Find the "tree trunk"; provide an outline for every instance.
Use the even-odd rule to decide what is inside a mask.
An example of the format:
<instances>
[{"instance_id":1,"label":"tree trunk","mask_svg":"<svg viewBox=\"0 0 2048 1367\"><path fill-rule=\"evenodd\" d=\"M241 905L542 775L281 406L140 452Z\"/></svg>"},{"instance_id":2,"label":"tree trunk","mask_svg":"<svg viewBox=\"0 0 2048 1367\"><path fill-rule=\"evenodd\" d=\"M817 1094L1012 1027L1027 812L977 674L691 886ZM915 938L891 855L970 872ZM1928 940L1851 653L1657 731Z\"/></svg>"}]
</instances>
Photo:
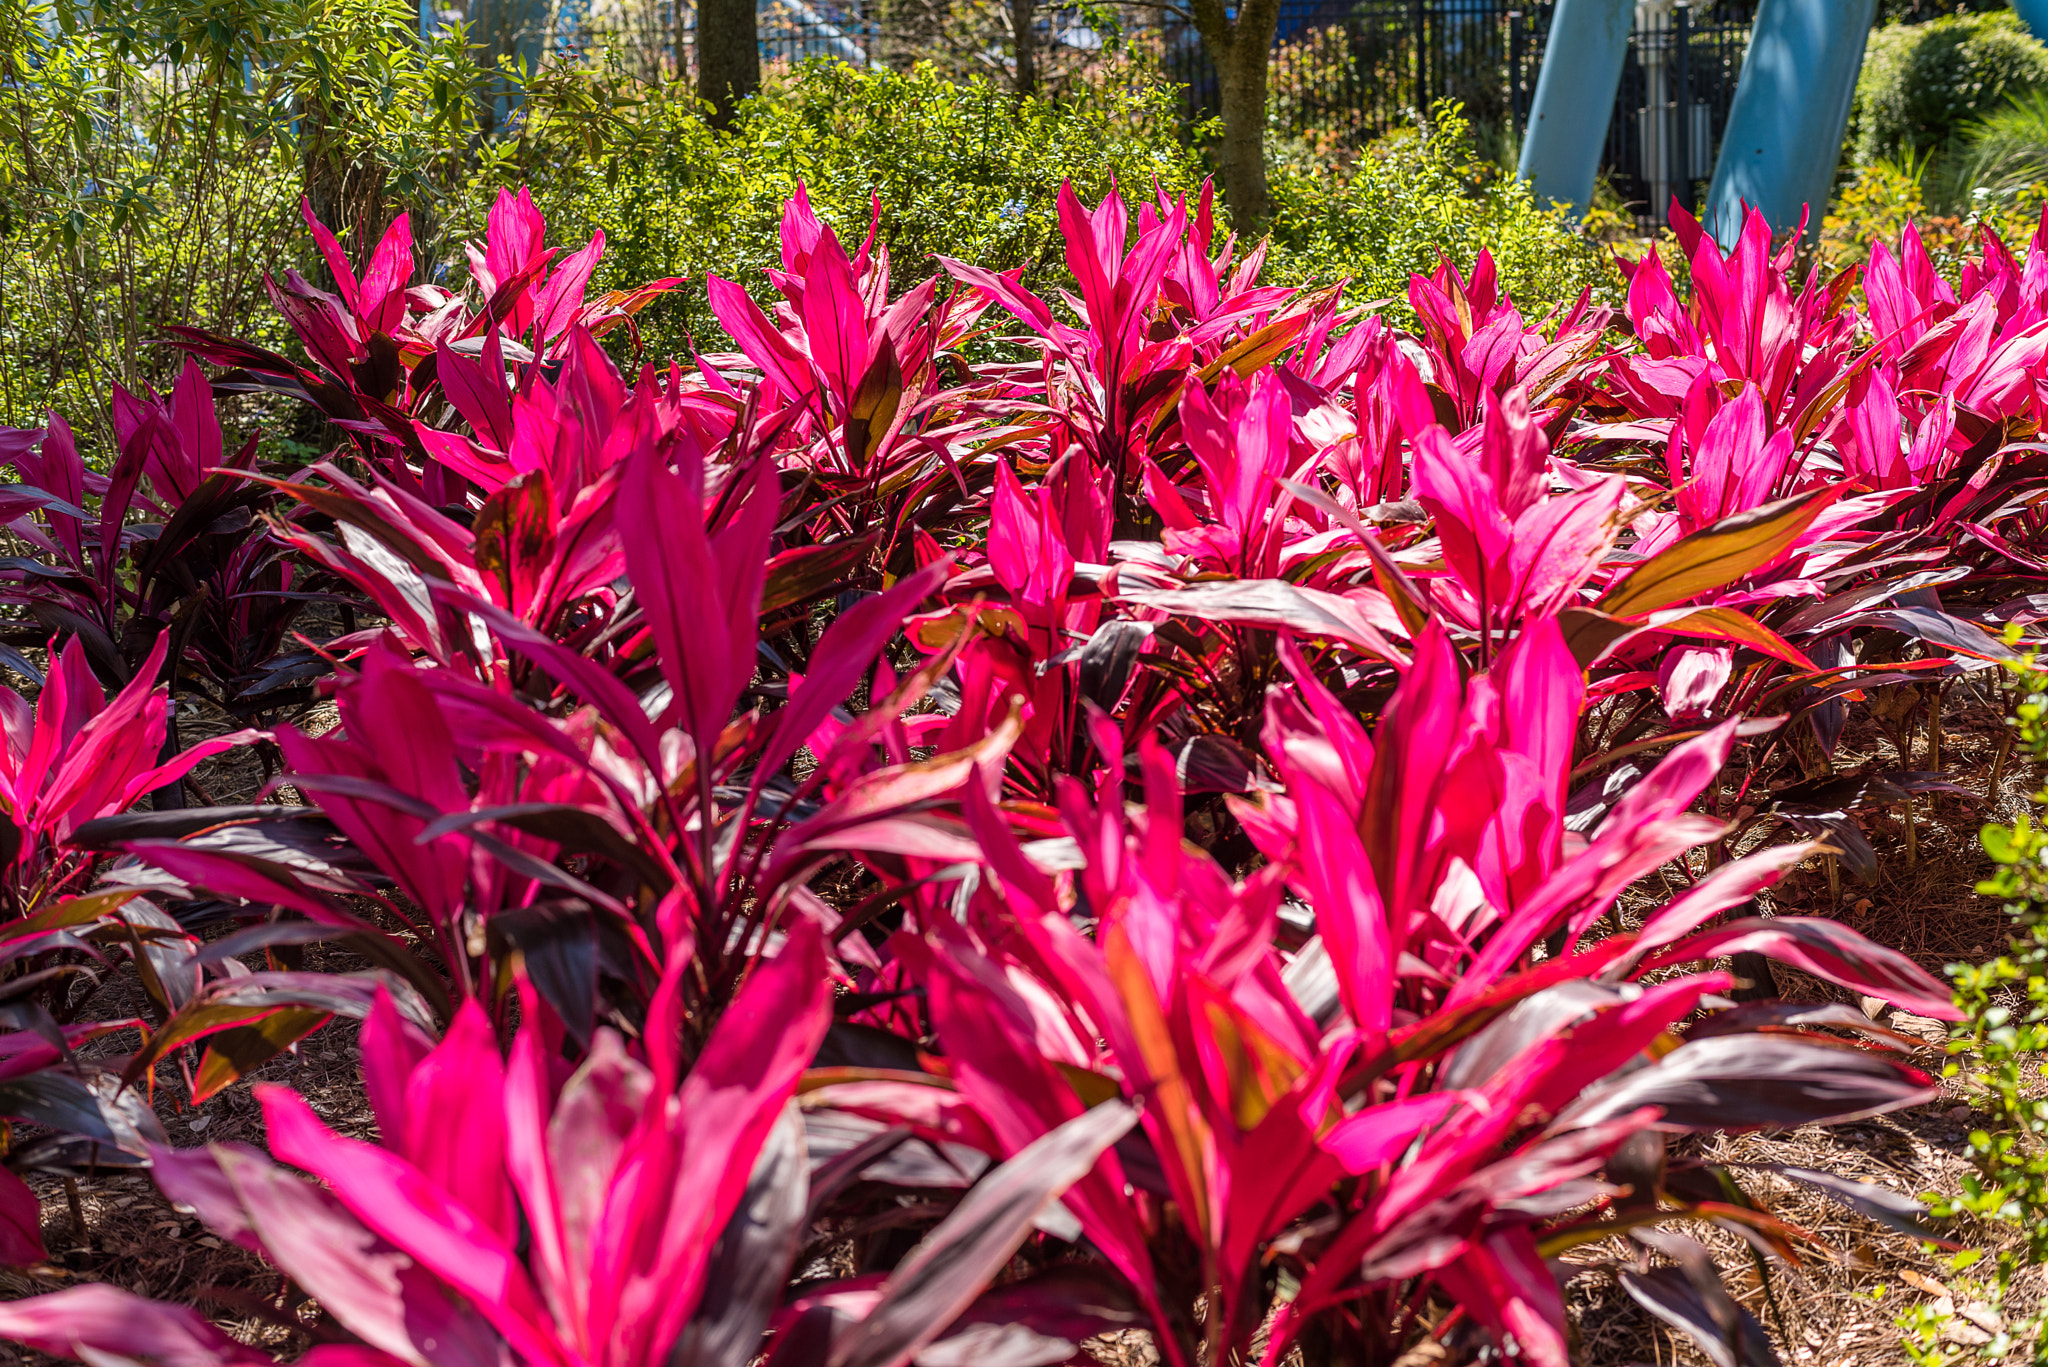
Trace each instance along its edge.
<instances>
[{"instance_id":1,"label":"tree trunk","mask_svg":"<svg viewBox=\"0 0 2048 1367\"><path fill-rule=\"evenodd\" d=\"M1263 138L1271 49L1279 15L1279 0L1240 0L1234 18L1224 7L1224 0L1190 0L1191 18L1220 79L1224 132L1218 158L1225 201L1232 214L1235 230L1242 232L1261 228L1271 209L1263 155Z\"/></svg>"},{"instance_id":2,"label":"tree trunk","mask_svg":"<svg viewBox=\"0 0 2048 1367\"><path fill-rule=\"evenodd\" d=\"M1037 93L1038 79L1036 59L1035 0L1011 0L1010 14L1015 48L1015 89L1020 99L1028 99Z\"/></svg>"},{"instance_id":3,"label":"tree trunk","mask_svg":"<svg viewBox=\"0 0 2048 1367\"><path fill-rule=\"evenodd\" d=\"M688 58L689 19L693 8L684 0L675 0L672 42L675 80L688 81L690 73L690 66Z\"/></svg>"},{"instance_id":4,"label":"tree trunk","mask_svg":"<svg viewBox=\"0 0 2048 1367\"><path fill-rule=\"evenodd\" d=\"M761 77L755 0L699 0L697 33L698 91L700 98L712 106L711 126L722 128L729 126L738 102L759 88Z\"/></svg>"},{"instance_id":5,"label":"tree trunk","mask_svg":"<svg viewBox=\"0 0 2048 1367\"><path fill-rule=\"evenodd\" d=\"M550 24L550 7L545 0L473 0L471 7L471 34L473 42L482 49L480 59L487 70L495 70L501 58L511 57L523 61L530 76L539 67ZM486 130L500 128L523 97L499 77L490 82L494 94L484 112Z\"/></svg>"},{"instance_id":6,"label":"tree trunk","mask_svg":"<svg viewBox=\"0 0 2048 1367\"><path fill-rule=\"evenodd\" d=\"M325 102L314 96L301 105L299 120L303 192L315 215L356 252L366 256L373 234L382 231L384 173L371 157L350 156L340 131L332 126L330 112ZM327 289L335 287L322 262L314 275Z\"/></svg>"},{"instance_id":7,"label":"tree trunk","mask_svg":"<svg viewBox=\"0 0 2048 1367\"><path fill-rule=\"evenodd\" d=\"M1241 28L1228 52L1220 55L1217 65L1221 84L1223 135L1217 153L1225 200L1241 231L1262 225L1270 214L1269 188L1263 156L1263 137L1267 97L1270 32L1259 42L1251 42Z\"/></svg>"}]
</instances>

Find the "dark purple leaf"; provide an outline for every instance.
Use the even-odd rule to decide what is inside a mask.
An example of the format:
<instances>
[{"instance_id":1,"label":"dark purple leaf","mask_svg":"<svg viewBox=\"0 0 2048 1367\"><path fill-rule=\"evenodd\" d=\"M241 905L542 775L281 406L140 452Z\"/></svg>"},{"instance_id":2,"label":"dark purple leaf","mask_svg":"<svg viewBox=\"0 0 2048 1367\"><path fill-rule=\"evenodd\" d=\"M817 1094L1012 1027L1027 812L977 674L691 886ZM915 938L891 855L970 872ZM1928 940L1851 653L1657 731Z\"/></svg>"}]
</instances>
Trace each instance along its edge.
<instances>
[{"instance_id":1,"label":"dark purple leaf","mask_svg":"<svg viewBox=\"0 0 2048 1367\"><path fill-rule=\"evenodd\" d=\"M1051 1130L984 1177L944 1221L902 1260L885 1284L879 1304L858 1324L834 1338L830 1367L903 1367L965 1311L1022 1244L1036 1222L1067 1188L1088 1174L1101 1154L1136 1123L1137 1111L1120 1102L1105 1102Z\"/></svg>"},{"instance_id":2,"label":"dark purple leaf","mask_svg":"<svg viewBox=\"0 0 2048 1367\"><path fill-rule=\"evenodd\" d=\"M746 1190L710 1257L699 1310L684 1329L668 1359L669 1367L720 1367L750 1361L759 1354L761 1338L780 1300L802 1240L808 1203L808 1187L803 1120L793 1101L784 1111L757 1157Z\"/></svg>"},{"instance_id":3,"label":"dark purple leaf","mask_svg":"<svg viewBox=\"0 0 2048 1367\"><path fill-rule=\"evenodd\" d=\"M1939 1093L1934 1079L1914 1068L1853 1047L1838 1047L1785 1036L1741 1035L1690 1041L1654 1064L1590 1088L1552 1124L1553 1130L1600 1123L1649 1105L1661 1109L1664 1128L1701 1131L1782 1128L1855 1119L1926 1102Z\"/></svg>"}]
</instances>

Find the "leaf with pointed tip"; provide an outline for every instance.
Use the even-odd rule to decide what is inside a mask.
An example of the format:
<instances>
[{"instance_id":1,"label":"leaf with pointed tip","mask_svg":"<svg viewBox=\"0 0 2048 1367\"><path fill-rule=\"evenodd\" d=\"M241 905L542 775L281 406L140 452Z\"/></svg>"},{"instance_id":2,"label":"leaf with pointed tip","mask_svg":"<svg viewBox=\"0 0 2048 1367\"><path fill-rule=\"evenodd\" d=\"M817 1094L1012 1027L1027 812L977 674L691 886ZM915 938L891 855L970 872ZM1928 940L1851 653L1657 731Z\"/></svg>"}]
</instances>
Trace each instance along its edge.
<instances>
[{"instance_id":1,"label":"leaf with pointed tip","mask_svg":"<svg viewBox=\"0 0 2048 1367\"><path fill-rule=\"evenodd\" d=\"M274 1359L229 1338L189 1307L152 1301L108 1284L92 1283L0 1304L0 1336L55 1357L108 1363L152 1362L164 1367L274 1367Z\"/></svg>"},{"instance_id":2,"label":"leaf with pointed tip","mask_svg":"<svg viewBox=\"0 0 2048 1367\"><path fill-rule=\"evenodd\" d=\"M1760 1323L1717 1286L1704 1292L1683 1268L1661 1267L1645 1272L1625 1268L1618 1276L1625 1292L1652 1315L1688 1336L1718 1367L1778 1367L1779 1362Z\"/></svg>"},{"instance_id":3,"label":"leaf with pointed tip","mask_svg":"<svg viewBox=\"0 0 2048 1367\"><path fill-rule=\"evenodd\" d=\"M1838 1002L1788 1002L1780 1000L1754 1000L1713 1012L1687 1028L1686 1037L1700 1039L1715 1035L1767 1031L1783 1031L1829 1027L1851 1031L1905 1050L1925 1048L1925 1040L1898 1032L1870 1018L1857 1007Z\"/></svg>"},{"instance_id":4,"label":"leaf with pointed tip","mask_svg":"<svg viewBox=\"0 0 2048 1367\"><path fill-rule=\"evenodd\" d=\"M1859 625L1887 627L1946 650L1958 652L1976 659L2011 664L2019 663L2022 657L2000 638L1978 623L1930 607L1906 606L1865 613L1859 619Z\"/></svg>"},{"instance_id":5,"label":"leaf with pointed tip","mask_svg":"<svg viewBox=\"0 0 2048 1367\"><path fill-rule=\"evenodd\" d=\"M1963 1246L1925 1227L1915 1218L1925 1213L1926 1206L1901 1192L1879 1185L1802 1167L1777 1164L1748 1165L1756 1170L1769 1171L1819 1191L1845 1206L1896 1231L1950 1250L1958 1250Z\"/></svg>"},{"instance_id":6,"label":"leaf with pointed tip","mask_svg":"<svg viewBox=\"0 0 2048 1367\"><path fill-rule=\"evenodd\" d=\"M586 1047L596 1026L598 938L597 911L579 898L546 899L527 906L500 912L489 920L486 931L516 951L530 980L581 1047Z\"/></svg>"},{"instance_id":7,"label":"leaf with pointed tip","mask_svg":"<svg viewBox=\"0 0 2048 1367\"><path fill-rule=\"evenodd\" d=\"M554 1330L531 1280L514 1251L477 1217L398 1153L339 1136L321 1123L300 1095L274 1084L257 1088L273 1153L323 1179L351 1214L464 1296L503 1334L516 1354L541 1364L561 1361Z\"/></svg>"},{"instance_id":8,"label":"leaf with pointed tip","mask_svg":"<svg viewBox=\"0 0 2048 1367\"><path fill-rule=\"evenodd\" d=\"M348 936L353 933L346 928L296 920L277 920L244 929L207 943L193 961L202 966L218 963L247 953L279 946L296 946L324 942Z\"/></svg>"},{"instance_id":9,"label":"leaf with pointed tip","mask_svg":"<svg viewBox=\"0 0 2048 1367\"><path fill-rule=\"evenodd\" d=\"M288 1007L244 1025L233 1026L209 1036L192 1087L193 1104L203 1103L253 1070L260 1067L324 1025L332 1017L325 1012Z\"/></svg>"},{"instance_id":10,"label":"leaf with pointed tip","mask_svg":"<svg viewBox=\"0 0 2048 1367\"><path fill-rule=\"evenodd\" d=\"M1746 613L1727 607L1706 607L1672 612L1676 615L1652 614L1646 624L1659 631L1727 641L1747 646L1763 654L1783 661L1802 671L1812 672L1819 668L1815 663L1776 632Z\"/></svg>"},{"instance_id":11,"label":"leaf with pointed tip","mask_svg":"<svg viewBox=\"0 0 2048 1367\"><path fill-rule=\"evenodd\" d=\"M1149 1324L1148 1317L1134 1305L1126 1289L1099 1267L1071 1263L985 1292L945 1332L915 1355L915 1367L1047 1367L1075 1360L1083 1341L1099 1335Z\"/></svg>"},{"instance_id":12,"label":"leaf with pointed tip","mask_svg":"<svg viewBox=\"0 0 2048 1367\"><path fill-rule=\"evenodd\" d=\"M239 1027L256 1025L278 1011L309 1012L323 1016L340 1014L359 1019L367 1016L378 990L390 991L417 1020L427 1017L424 1005L413 992L399 992L399 980L387 973L375 971L351 974L270 972L217 980L206 985L154 1034L128 1062L125 1078L131 1083L176 1048ZM246 1038L235 1048L245 1050L255 1047ZM309 1025L292 1040L310 1031Z\"/></svg>"},{"instance_id":13,"label":"leaf with pointed tip","mask_svg":"<svg viewBox=\"0 0 2048 1367\"><path fill-rule=\"evenodd\" d=\"M90 1079L68 1069L46 1068L34 1073L0 1081L0 1115L90 1139L133 1154L147 1154L149 1143L166 1141L157 1117L132 1090L125 1089L112 1074L94 1074Z\"/></svg>"},{"instance_id":14,"label":"leaf with pointed tip","mask_svg":"<svg viewBox=\"0 0 2048 1367\"><path fill-rule=\"evenodd\" d=\"M483 821L498 822L557 843L565 854L596 854L634 871L657 895L665 893L674 881L660 863L598 810L562 803L528 802L444 814L427 825L418 838L421 844L448 833L467 830Z\"/></svg>"},{"instance_id":15,"label":"leaf with pointed tip","mask_svg":"<svg viewBox=\"0 0 2048 1367\"><path fill-rule=\"evenodd\" d=\"M198 1208L202 1219L223 1236L254 1245L353 1334L412 1367L493 1367L501 1361L502 1343L474 1308L451 1294L438 1278L363 1225L333 1194L273 1162L258 1151L238 1145L215 1145L199 1150L157 1150L158 1180L168 1196Z\"/></svg>"},{"instance_id":16,"label":"leaf with pointed tip","mask_svg":"<svg viewBox=\"0 0 2048 1367\"><path fill-rule=\"evenodd\" d=\"M82 823L74 834L73 843L89 850L114 850L131 841L149 839L174 840L229 824L281 821L324 821L317 808L249 804L245 805L182 808L163 811L143 810L118 813Z\"/></svg>"},{"instance_id":17,"label":"leaf with pointed tip","mask_svg":"<svg viewBox=\"0 0 2048 1367\"><path fill-rule=\"evenodd\" d=\"M1694 960L1758 952L1832 982L1938 1020L1954 1021L1964 1018L1949 990L1900 952L1874 943L1852 929L1825 917L1752 917L1726 924L1683 941L1649 959L1643 967L1651 969Z\"/></svg>"},{"instance_id":18,"label":"leaf with pointed tip","mask_svg":"<svg viewBox=\"0 0 2048 1367\"><path fill-rule=\"evenodd\" d=\"M1363 652L1405 668L1408 656L1388 641L1351 601L1339 595L1278 580L1245 580L1222 582L1198 582L1176 589L1131 587L1120 590L1118 599L1200 620L1228 622L1298 631L1304 634L1340 640Z\"/></svg>"},{"instance_id":19,"label":"leaf with pointed tip","mask_svg":"<svg viewBox=\"0 0 2048 1367\"><path fill-rule=\"evenodd\" d=\"M842 589L850 572L874 549L879 540L879 533L869 533L822 545L802 546L778 553L769 560L760 610L763 617Z\"/></svg>"},{"instance_id":20,"label":"leaf with pointed tip","mask_svg":"<svg viewBox=\"0 0 2048 1367\"><path fill-rule=\"evenodd\" d=\"M826 630L811 656L811 672L792 690L788 706L776 715L773 738L765 746L758 764L768 773L780 768L835 707L841 705L913 609L942 584L951 566L951 558L941 558L907 576L882 594L864 599L838 616Z\"/></svg>"},{"instance_id":21,"label":"leaf with pointed tip","mask_svg":"<svg viewBox=\"0 0 2048 1367\"><path fill-rule=\"evenodd\" d=\"M1646 1067L1591 1087L1551 1125L1553 1130L1595 1124L1644 1107L1660 1107L1662 1128L1698 1131L1788 1128L1817 1123L1846 1121L1924 1103L1939 1093L1934 1079L1919 1070L1860 1049L1785 1036L1733 1035L1691 1041Z\"/></svg>"},{"instance_id":22,"label":"leaf with pointed tip","mask_svg":"<svg viewBox=\"0 0 2048 1367\"><path fill-rule=\"evenodd\" d=\"M0 941L10 941L89 924L103 919L143 893L142 888L116 888L110 890L62 900L46 906L29 916L0 927Z\"/></svg>"}]
</instances>

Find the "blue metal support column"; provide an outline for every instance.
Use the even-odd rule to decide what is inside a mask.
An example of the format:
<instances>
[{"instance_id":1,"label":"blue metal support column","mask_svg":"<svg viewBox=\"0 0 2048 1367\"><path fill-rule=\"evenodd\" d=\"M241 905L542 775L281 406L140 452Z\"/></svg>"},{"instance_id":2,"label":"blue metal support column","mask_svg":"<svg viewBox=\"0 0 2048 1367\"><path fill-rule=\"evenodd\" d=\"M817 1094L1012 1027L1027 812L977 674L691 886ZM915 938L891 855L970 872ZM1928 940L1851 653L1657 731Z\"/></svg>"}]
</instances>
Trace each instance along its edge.
<instances>
[{"instance_id":1,"label":"blue metal support column","mask_svg":"<svg viewBox=\"0 0 2048 1367\"><path fill-rule=\"evenodd\" d=\"M2012 8L2035 37L2048 41L2048 0L2011 0Z\"/></svg>"},{"instance_id":2,"label":"blue metal support column","mask_svg":"<svg viewBox=\"0 0 2048 1367\"><path fill-rule=\"evenodd\" d=\"M1582 215L1590 205L1610 119L1614 107L1634 13L1633 0L1557 0L1519 159L1518 173L1530 181L1538 204L1555 201L1571 205L1574 215Z\"/></svg>"},{"instance_id":3,"label":"blue metal support column","mask_svg":"<svg viewBox=\"0 0 2048 1367\"><path fill-rule=\"evenodd\" d=\"M1706 205L1705 227L1724 247L1732 247L1741 233L1744 204L1761 210L1775 230L1796 226L1803 208L1811 206L1809 236L1818 233L1834 177L1876 0L1762 0L1738 83Z\"/></svg>"}]
</instances>

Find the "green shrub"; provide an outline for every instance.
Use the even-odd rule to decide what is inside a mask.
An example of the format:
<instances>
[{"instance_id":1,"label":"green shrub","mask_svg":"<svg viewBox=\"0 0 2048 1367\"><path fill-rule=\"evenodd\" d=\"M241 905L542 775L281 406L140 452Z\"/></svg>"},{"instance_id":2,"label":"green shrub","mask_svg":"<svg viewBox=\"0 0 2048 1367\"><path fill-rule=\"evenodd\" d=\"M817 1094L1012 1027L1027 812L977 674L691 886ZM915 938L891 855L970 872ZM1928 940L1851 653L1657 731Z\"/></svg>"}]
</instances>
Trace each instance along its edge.
<instances>
[{"instance_id":1,"label":"green shrub","mask_svg":"<svg viewBox=\"0 0 2048 1367\"><path fill-rule=\"evenodd\" d=\"M1911 155L1947 147L1965 125L1992 115L2015 96L2048 84L2048 47L2027 33L2012 12L1960 14L1921 24L1887 26L1871 34L1855 97L1855 146L1858 163L1867 164L1885 156Z\"/></svg>"},{"instance_id":2,"label":"green shrub","mask_svg":"<svg viewBox=\"0 0 2048 1367\"><path fill-rule=\"evenodd\" d=\"M1064 180L1091 203L1116 182L1135 205L1158 185L1175 194L1198 189L1203 167L1176 135L1174 96L1140 68L1059 101L1023 100L988 82L951 83L930 69L861 71L823 62L807 65L745 105L731 132L715 135L698 120L693 104L656 91L599 156L527 167L537 201L569 241L601 226L607 234L607 286L675 274L693 282L643 318L647 347L655 353L720 341L703 301L702 276L713 271L767 295L764 269L778 264L776 229L783 202L802 181L819 213L842 234L862 234L877 196L899 286L923 277L938 253L1001 269L1024 268L1027 281L1043 291L1067 283L1056 230L1056 196ZM1490 247L1515 297L1538 311L1616 278L1604 249L1476 153L1459 112L1447 108L1430 131L1387 138L1348 168L1304 153L1276 155L1268 278L1281 282L1351 279L1353 300L1403 296L1410 272L1433 269L1441 251L1463 266ZM494 185L477 184L467 200L478 211Z\"/></svg>"},{"instance_id":3,"label":"green shrub","mask_svg":"<svg viewBox=\"0 0 2048 1367\"><path fill-rule=\"evenodd\" d=\"M1138 58L1112 54L1057 99L1022 99L990 81L950 82L933 69L863 71L821 61L771 82L722 134L707 128L686 85L635 80L614 64L545 67L524 82L524 103L511 121L480 123L482 73L452 38L421 49L400 0L249 0L277 21L248 40L276 63L249 84L231 47L179 64L164 62L180 14L200 15L206 0L151 0L164 31L125 35L104 24L59 34L34 10L5 36L0 115L30 134L0 149L0 423L33 424L54 404L93 434L113 383L163 385L179 357L155 342L171 320L283 345L260 275L292 265L318 278L296 210L305 189L337 231L378 231L400 209L412 211L421 267L430 277L461 279L463 240L477 238L498 185L530 184L557 244L573 245L600 227L608 238L600 289L679 274L690 282L640 316L644 345L655 356L725 344L704 303L703 276L716 272L766 296L783 203L803 183L824 219L857 241L878 198L899 288L932 273L934 253L1025 272L1027 283L1048 292L1068 283L1056 228L1058 188L1068 180L1091 203L1117 183L1135 207L1155 192L1195 193L1205 172L1180 130L1176 97ZM1386 139L1350 166L1298 152L1278 165L1269 278L1282 283L1351 278L1355 300L1404 295L1408 273L1491 248L1515 297L1536 311L1613 278L1603 249L1474 152L1465 123L1451 110L1429 130ZM326 123L289 114L326 110Z\"/></svg>"},{"instance_id":4,"label":"green shrub","mask_svg":"<svg viewBox=\"0 0 2048 1367\"><path fill-rule=\"evenodd\" d=\"M338 229L412 209L416 236L430 243L447 217L447 199L479 159L504 155L478 125L486 74L456 32L421 43L411 0L149 0L32 0L0 7L0 341L0 424L36 425L50 405L65 412L93 448L103 437L111 386L163 385L182 358L160 342L167 324L182 323L277 344L284 335L265 296L261 276L293 266L319 276L298 211L302 194ZM545 79L531 91L535 101L553 98Z\"/></svg>"},{"instance_id":5,"label":"green shrub","mask_svg":"<svg viewBox=\"0 0 2048 1367\"><path fill-rule=\"evenodd\" d=\"M1608 249L1557 210L1536 205L1525 183L1505 174L1473 147L1468 126L1455 105L1443 105L1431 125L1382 138L1345 171L1310 160L1284 161L1274 169L1273 274L1286 280L1351 280L1353 301L1395 298L1395 314L1405 316L1409 275L1434 269L1441 253L1465 269L1483 248L1492 252L1502 280L1525 313L1534 316L1590 287L1603 296L1619 279Z\"/></svg>"},{"instance_id":6,"label":"green shrub","mask_svg":"<svg viewBox=\"0 0 2048 1367\"><path fill-rule=\"evenodd\" d=\"M1194 155L1176 139L1169 92L1139 72L1057 100L1023 99L985 80L953 85L932 69L864 71L821 61L806 65L744 104L729 133L713 134L687 98L656 89L598 155L525 167L535 198L564 242L602 226L608 238L603 283L612 287L666 275L687 275L692 284L642 317L648 348L657 352L712 344L719 335L703 303L702 277L711 271L767 295L764 268L779 265L777 229L784 201L803 183L820 216L855 243L867 229L872 199L878 199L899 288L935 271L934 253L1000 269L1025 268L1027 281L1044 288L1061 276L1055 200L1064 180L1091 204L1115 182L1134 201L1150 196L1155 182L1171 192L1192 192L1202 180ZM480 213L495 186L479 183L467 200Z\"/></svg>"}]
</instances>

